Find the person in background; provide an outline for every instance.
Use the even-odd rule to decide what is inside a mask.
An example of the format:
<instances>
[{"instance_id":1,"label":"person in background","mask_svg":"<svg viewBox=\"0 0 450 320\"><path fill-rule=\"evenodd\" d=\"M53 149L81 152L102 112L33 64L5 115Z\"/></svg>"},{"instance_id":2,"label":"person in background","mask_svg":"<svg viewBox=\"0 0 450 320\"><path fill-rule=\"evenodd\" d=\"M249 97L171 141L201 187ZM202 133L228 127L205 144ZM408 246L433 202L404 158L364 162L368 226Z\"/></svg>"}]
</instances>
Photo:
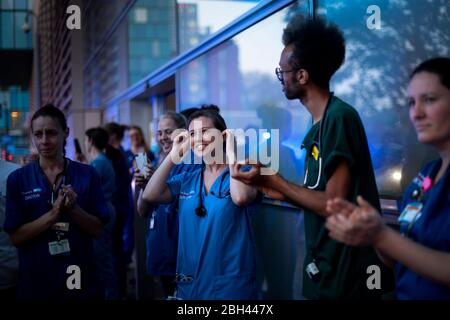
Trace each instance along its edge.
<instances>
[{"instance_id":1,"label":"person in background","mask_svg":"<svg viewBox=\"0 0 450 320\"><path fill-rule=\"evenodd\" d=\"M327 210L333 215L328 218L326 225L332 238L353 246L373 246L388 266L394 267L396 278L396 294L398 299L406 300L450 300L450 58L434 58L421 63L411 74L407 92L410 122L414 125L419 142L435 147L440 154L440 158L429 163L423 168L405 191L399 219L400 233L386 226L380 216L379 211L371 205L362 197L358 197L357 205L340 198L327 201Z\"/></svg>"},{"instance_id":2,"label":"person in background","mask_svg":"<svg viewBox=\"0 0 450 320\"><path fill-rule=\"evenodd\" d=\"M127 156L121 145L122 140L124 135L125 127L113 122L103 125L107 131L109 136L109 143L106 149L106 155L112 162L115 174L116 190L114 193L112 202L116 212L116 224L113 233L113 254L117 262L117 267L120 296L123 298L127 296L127 272L128 266L131 262L134 249L134 210L133 197L131 183L132 176L130 175Z\"/></svg>"},{"instance_id":3,"label":"person in background","mask_svg":"<svg viewBox=\"0 0 450 320\"><path fill-rule=\"evenodd\" d=\"M146 237L147 253L147 274L159 277L161 288L165 298L174 295L175 287L175 279L176 263L178 243L178 204L176 200L171 203L166 205L150 205L141 197L144 189L155 169L152 165L148 165L147 170L145 175L137 169L135 173L135 179L138 195L138 200L137 204L138 212L141 217L148 217L148 229ZM173 145L172 135L175 130L186 127L186 119L180 114L173 112L168 112L159 118L157 130L157 137L160 150L159 157L157 165L161 164L169 154ZM198 169L199 165L189 164L180 164L173 167L169 175L168 179L182 172L189 172Z\"/></svg>"},{"instance_id":4,"label":"person in background","mask_svg":"<svg viewBox=\"0 0 450 320\"><path fill-rule=\"evenodd\" d=\"M56 299L61 300L102 298L96 275L95 257L93 251L93 240L101 235L103 226L109 219L109 213L102 189L99 176L93 167L65 158L65 145L69 131L65 117L61 110L52 105L45 105L33 114L30 125L31 139L38 152L38 160L27 165L10 174L7 181L5 231L10 234L11 242L18 248L19 268L17 295L18 299ZM72 275L76 276L75 272L82 273L75 282L68 281L68 277ZM71 269L75 264L79 269ZM76 287L68 286L68 282Z\"/></svg>"},{"instance_id":5,"label":"person in background","mask_svg":"<svg viewBox=\"0 0 450 320\"><path fill-rule=\"evenodd\" d=\"M119 299L117 276L117 268L113 257L112 242L112 235L115 224L115 210L112 204L112 198L116 187L114 170L111 161L105 156L104 151L108 144L109 137L107 131L100 127L88 129L85 133L85 144L86 156L90 165L94 167L100 177L102 187L105 198L107 202L110 218L109 222L105 225L103 232L100 238L94 242L94 251L96 255L96 261L98 269L98 274L104 289L104 295L106 300L115 300Z\"/></svg>"},{"instance_id":6,"label":"person in background","mask_svg":"<svg viewBox=\"0 0 450 320\"><path fill-rule=\"evenodd\" d=\"M15 299L17 282L18 268L18 262L17 251L11 242L8 234L3 230L3 226L5 219L6 186L8 176L12 172L20 168L20 166L14 163L0 160L0 301L9 301Z\"/></svg>"},{"instance_id":7,"label":"person in background","mask_svg":"<svg viewBox=\"0 0 450 320\"><path fill-rule=\"evenodd\" d=\"M130 149L126 151L128 161L130 169L133 169L133 163L135 156L139 153L145 153L147 156L149 162L154 162L155 158L154 154L150 151L149 147L145 139L142 129L138 126L133 125L129 127L130 145L131 143Z\"/></svg>"}]
</instances>

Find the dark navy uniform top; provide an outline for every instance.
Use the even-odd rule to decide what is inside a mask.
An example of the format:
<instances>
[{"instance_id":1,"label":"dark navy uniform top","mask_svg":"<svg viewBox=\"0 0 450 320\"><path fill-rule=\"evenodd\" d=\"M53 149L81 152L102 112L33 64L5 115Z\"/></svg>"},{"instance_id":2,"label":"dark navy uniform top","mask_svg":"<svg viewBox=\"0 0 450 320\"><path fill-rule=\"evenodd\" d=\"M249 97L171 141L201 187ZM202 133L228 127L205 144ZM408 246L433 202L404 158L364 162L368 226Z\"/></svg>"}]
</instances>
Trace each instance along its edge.
<instances>
[{"instance_id":1,"label":"dark navy uniform top","mask_svg":"<svg viewBox=\"0 0 450 320\"><path fill-rule=\"evenodd\" d=\"M404 233L409 228L407 236L416 242L421 244L429 248L444 252L450 253L450 167L448 167L443 177L425 193L422 202L423 206L420 214L412 225L401 224L401 232ZM415 299L424 300L430 299L435 300L450 300L450 287L445 286L423 277L402 264L398 263L395 265L396 287L397 298L405 300ZM423 179L427 177L434 179L442 164L442 160L436 160L427 164L406 190L403 201L401 211L409 204L416 201L413 196L415 190L421 188Z\"/></svg>"},{"instance_id":2,"label":"dark navy uniform top","mask_svg":"<svg viewBox=\"0 0 450 320\"><path fill-rule=\"evenodd\" d=\"M93 239L90 235L84 233L68 214L62 212L59 221L69 223L69 230L65 236L69 243L70 253L63 255L51 255L49 249L49 243L57 240L55 231L50 228L18 248L19 260L19 267L18 298L25 299L85 299L94 297L98 294L96 282L94 275L94 258L92 249ZM8 233L22 225L39 218L51 209L52 188L39 164L35 161L15 171L8 177L7 186L6 216L4 228ZM88 213L97 217L103 222L107 222L109 218L108 208L104 198L99 176L93 167L66 159L68 163L63 174L62 183L72 186L77 195L77 204ZM68 290L66 282L69 276L67 270L70 265L75 265L79 267L81 272L81 289ZM56 191L53 200L57 198Z\"/></svg>"}]
</instances>

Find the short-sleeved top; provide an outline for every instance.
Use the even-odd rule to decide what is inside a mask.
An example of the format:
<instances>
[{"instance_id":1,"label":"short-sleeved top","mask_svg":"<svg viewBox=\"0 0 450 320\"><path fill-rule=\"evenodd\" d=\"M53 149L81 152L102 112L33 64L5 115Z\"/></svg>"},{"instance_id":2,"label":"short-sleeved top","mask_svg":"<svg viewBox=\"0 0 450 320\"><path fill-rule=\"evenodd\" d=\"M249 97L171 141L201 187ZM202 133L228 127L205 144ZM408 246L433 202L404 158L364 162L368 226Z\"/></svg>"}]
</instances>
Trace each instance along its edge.
<instances>
[{"instance_id":1,"label":"short-sleeved top","mask_svg":"<svg viewBox=\"0 0 450 320\"><path fill-rule=\"evenodd\" d=\"M19 262L19 275L17 293L19 299L85 299L95 297L98 293L98 289L95 274L94 256L92 250L93 238L82 231L69 215L62 212L59 221L70 223L66 238L69 242L70 250L69 255L50 255L48 243L58 240L54 230L48 229L18 248ZM24 224L36 220L51 209L52 188L39 164L35 161L22 168L15 171L8 177L7 186L6 217L4 228L8 233ZM77 204L88 213L97 217L103 222L107 222L109 218L108 208L103 193L99 176L93 167L67 159L68 163L62 180L66 185L70 184L77 195ZM79 265L81 272L81 290L68 290L66 283L68 277L67 270L70 265Z\"/></svg>"},{"instance_id":2,"label":"short-sleeved top","mask_svg":"<svg viewBox=\"0 0 450 320\"><path fill-rule=\"evenodd\" d=\"M422 202L423 206L420 214L412 225L407 236L416 242L429 248L448 253L450 253L450 167L448 167L443 177L424 194ZM398 298L404 300L410 300L414 299L423 300L450 300L450 287L437 283L418 274L400 263L396 263L395 267L396 285L396 293ZM425 177L435 178L442 164L442 160L436 160L427 164L409 186L405 192L401 209L402 212L406 205L418 201L412 197L414 191L422 188L422 182ZM409 227L407 224L401 224L401 232L404 233Z\"/></svg>"},{"instance_id":3,"label":"short-sleeved top","mask_svg":"<svg viewBox=\"0 0 450 320\"><path fill-rule=\"evenodd\" d=\"M176 269L178 242L178 199L174 199L172 203L164 205L160 205L149 209L149 227L146 238L147 246L147 273L150 275L175 275ZM202 165L188 164L178 164L171 169L168 180L177 175L183 172L191 172L200 169Z\"/></svg>"},{"instance_id":4,"label":"short-sleeved top","mask_svg":"<svg viewBox=\"0 0 450 320\"><path fill-rule=\"evenodd\" d=\"M207 195L204 189L200 190L201 169L191 172L185 172L175 176L167 182L172 195L179 198L179 236L177 262L177 273L180 278L177 282L177 297L184 299L231 299L256 299L256 270L254 241L252 231L249 206L239 207L232 202L230 191L230 174L227 167L214 182ZM199 205L201 196L207 212L206 216L200 217L196 215L195 210ZM254 203L260 201L259 196ZM193 281L184 281L191 278Z\"/></svg>"},{"instance_id":5,"label":"short-sleeved top","mask_svg":"<svg viewBox=\"0 0 450 320\"><path fill-rule=\"evenodd\" d=\"M10 287L15 286L17 282L18 262L17 250L11 243L9 235L3 230L3 226L5 219L6 191L6 184L9 174L20 167L18 164L0 160L0 290Z\"/></svg>"},{"instance_id":6,"label":"short-sleeved top","mask_svg":"<svg viewBox=\"0 0 450 320\"><path fill-rule=\"evenodd\" d=\"M380 209L376 184L365 131L357 111L348 104L331 94L324 118L312 126L303 141L302 147L306 150L305 165L305 187L315 190L324 191L339 162L345 160L349 167L352 179L349 200L355 203L357 195L361 195L366 199L376 208ZM378 294L379 290L369 291L366 286L367 274L367 267L373 264L382 265L373 249L368 247L357 248L345 245L330 238L325 227L325 218L310 210L305 209L305 230L306 254L304 262L304 269L314 261L319 270L318 278L312 279L304 271L303 294L307 299L344 299L356 297L363 298Z\"/></svg>"},{"instance_id":7,"label":"short-sleeved top","mask_svg":"<svg viewBox=\"0 0 450 320\"><path fill-rule=\"evenodd\" d=\"M116 189L115 176L114 169L110 160L101 152L95 159L91 161L90 165L94 167L100 177L102 187L104 196L107 201L112 201L113 195Z\"/></svg>"}]
</instances>

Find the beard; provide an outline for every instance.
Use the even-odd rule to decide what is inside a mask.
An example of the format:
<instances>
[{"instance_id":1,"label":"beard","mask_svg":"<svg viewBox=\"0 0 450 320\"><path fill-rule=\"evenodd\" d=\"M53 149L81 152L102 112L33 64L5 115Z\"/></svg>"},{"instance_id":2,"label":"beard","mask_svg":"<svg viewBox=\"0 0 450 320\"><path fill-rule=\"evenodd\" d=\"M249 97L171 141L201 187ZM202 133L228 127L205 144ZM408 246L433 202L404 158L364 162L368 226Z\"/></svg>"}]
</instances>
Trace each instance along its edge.
<instances>
[{"instance_id":1,"label":"beard","mask_svg":"<svg viewBox=\"0 0 450 320\"><path fill-rule=\"evenodd\" d=\"M285 89L284 93L287 99L290 100L303 99L306 95L306 91L303 87L299 86L297 86L294 90L293 88L289 88L285 86L284 89Z\"/></svg>"}]
</instances>

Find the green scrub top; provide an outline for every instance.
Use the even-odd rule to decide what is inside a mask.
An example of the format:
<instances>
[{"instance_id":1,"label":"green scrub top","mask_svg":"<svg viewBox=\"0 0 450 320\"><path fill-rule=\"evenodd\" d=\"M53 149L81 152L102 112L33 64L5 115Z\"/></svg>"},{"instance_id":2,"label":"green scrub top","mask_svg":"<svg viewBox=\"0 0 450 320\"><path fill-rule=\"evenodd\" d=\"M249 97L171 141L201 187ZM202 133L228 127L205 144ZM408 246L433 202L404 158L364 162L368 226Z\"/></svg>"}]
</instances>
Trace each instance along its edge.
<instances>
[{"instance_id":1,"label":"green scrub top","mask_svg":"<svg viewBox=\"0 0 450 320\"><path fill-rule=\"evenodd\" d=\"M305 165L305 187L315 190L324 191L327 183L333 174L338 163L343 159L349 164L352 180L351 192L348 199L355 204L357 195L362 195L371 205L380 210L378 193L364 127L356 110L352 107L338 98L331 96L324 119L313 125L305 137L302 146L306 150ZM305 209L305 230L306 254L304 262L304 269L303 294L307 299L336 299L379 298L383 290L368 289L366 283L368 278L367 267L371 265L376 265L385 270L372 247L351 247L331 239L325 226L326 219L312 211ZM320 272L312 280L307 273L306 267L313 262ZM321 129L322 135L319 144L319 134Z\"/></svg>"}]
</instances>

